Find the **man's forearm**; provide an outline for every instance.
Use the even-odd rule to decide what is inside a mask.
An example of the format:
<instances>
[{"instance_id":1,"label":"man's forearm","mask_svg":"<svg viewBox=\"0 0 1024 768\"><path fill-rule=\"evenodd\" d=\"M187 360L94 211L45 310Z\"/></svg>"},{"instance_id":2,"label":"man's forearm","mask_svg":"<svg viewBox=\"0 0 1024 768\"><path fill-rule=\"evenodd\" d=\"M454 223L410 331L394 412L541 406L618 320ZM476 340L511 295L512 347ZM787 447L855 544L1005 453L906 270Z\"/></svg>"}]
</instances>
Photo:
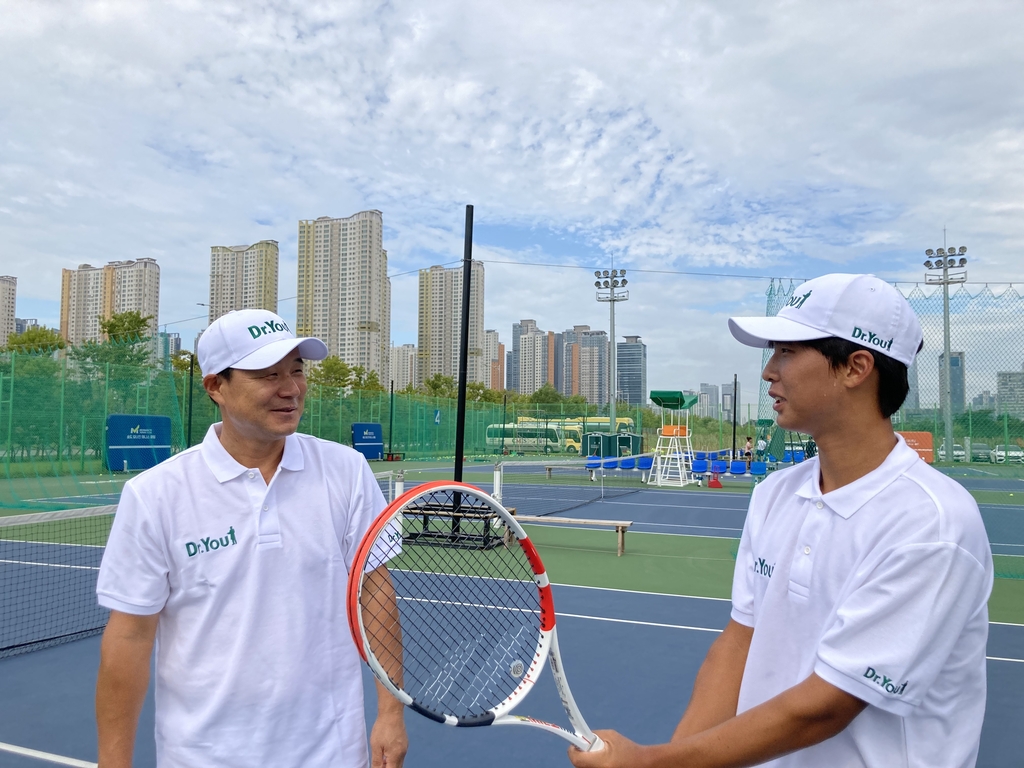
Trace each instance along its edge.
<instances>
[{"instance_id":1,"label":"man's forearm","mask_svg":"<svg viewBox=\"0 0 1024 768\"><path fill-rule=\"evenodd\" d=\"M726 721L736 715L739 691L753 630L730 620L728 626L713 644L697 675L689 705L674 733L672 741L694 735Z\"/></svg>"},{"instance_id":2,"label":"man's forearm","mask_svg":"<svg viewBox=\"0 0 1024 768\"><path fill-rule=\"evenodd\" d=\"M378 717L384 717L397 715L404 718L404 705L399 701L377 680L376 684L378 707Z\"/></svg>"},{"instance_id":3,"label":"man's forearm","mask_svg":"<svg viewBox=\"0 0 1024 768\"><path fill-rule=\"evenodd\" d=\"M148 687L156 617L130 617L114 612L103 637L96 695L96 709L100 768L130 768L139 716Z\"/></svg>"},{"instance_id":4,"label":"man's forearm","mask_svg":"<svg viewBox=\"0 0 1024 768\"><path fill-rule=\"evenodd\" d=\"M685 738L674 738L670 744L641 748L646 754L640 763L646 768L739 768L756 765L796 750L817 744L841 732L867 706L862 702L812 674L807 680L760 705L707 730Z\"/></svg>"}]
</instances>

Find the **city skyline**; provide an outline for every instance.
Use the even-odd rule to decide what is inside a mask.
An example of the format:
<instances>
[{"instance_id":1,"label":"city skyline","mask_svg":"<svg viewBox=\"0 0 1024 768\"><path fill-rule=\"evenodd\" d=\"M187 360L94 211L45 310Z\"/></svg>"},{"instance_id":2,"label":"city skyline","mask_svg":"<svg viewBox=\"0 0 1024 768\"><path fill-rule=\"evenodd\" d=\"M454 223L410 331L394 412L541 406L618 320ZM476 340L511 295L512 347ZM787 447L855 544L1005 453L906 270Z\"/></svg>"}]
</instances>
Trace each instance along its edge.
<instances>
[{"instance_id":1,"label":"city skyline","mask_svg":"<svg viewBox=\"0 0 1024 768\"><path fill-rule=\"evenodd\" d=\"M145 257L133 260L112 261L98 268L88 264L80 264L77 269L63 269L61 283L61 305L59 333L67 344L76 345L91 341L96 342L105 340L100 323L115 314L137 312L143 317L148 317L149 336L155 338L159 327L160 297L160 267L154 258Z\"/></svg>"},{"instance_id":2,"label":"city skyline","mask_svg":"<svg viewBox=\"0 0 1024 768\"><path fill-rule=\"evenodd\" d=\"M417 342L417 384L422 385L424 381L438 374L458 379L459 375L464 271L461 266L448 268L438 264L419 271ZM484 356L485 294L485 269L482 263L474 261L471 267L467 375L467 382L486 383L490 380L490 367Z\"/></svg>"},{"instance_id":3,"label":"city skyline","mask_svg":"<svg viewBox=\"0 0 1024 768\"><path fill-rule=\"evenodd\" d=\"M208 308L210 324L227 312L242 309L263 309L277 313L279 284L278 275L279 251L278 242L274 240L262 240L251 245L223 246L211 246Z\"/></svg>"},{"instance_id":4,"label":"city skyline","mask_svg":"<svg viewBox=\"0 0 1024 768\"><path fill-rule=\"evenodd\" d=\"M298 222L299 260L295 330L296 335L318 337L326 343L329 354L339 357L351 366L360 366L368 372L375 372L381 382L390 376L388 359L391 342L391 286L387 268L387 252L383 246L383 216L380 210L364 210L346 217L334 218L327 216Z\"/></svg>"},{"instance_id":5,"label":"city skyline","mask_svg":"<svg viewBox=\"0 0 1024 768\"><path fill-rule=\"evenodd\" d=\"M1024 85L1009 75L1022 55L1015 38L1024 9L1006 5L983 15L966 2L894 7L892 14L847 13L799 0L784 13L703 6L697 18L682 5L636 20L625 6L597 14L572 0L557 13L574 24L555 24L552 8L532 3L516 25L501 24L495 7L467 17L449 4L431 8L423 35L419 11L407 6L298 8L260 7L260 28L281 30L255 42L248 14L224 15L209 6L146 5L92 14L88 5L57 11L45 4L27 4L6 31L8 173L0 178L5 249L0 272L19 276L18 315L58 326L60 267L142 256L156 258L164 268L161 315L188 347L203 323L210 244L278 240L281 252L279 314L294 322L298 219L370 209L386 210L395 344L415 343L416 270L461 258L465 203L475 204L474 256L486 262L489 286L502 286L503 299L488 308L488 327L504 329L520 317L543 317L548 328L607 326L588 279L594 268L627 268L633 298L618 309L650 348L650 388L693 387L737 374L755 381L761 355L723 339L729 315L764 313L765 276L805 278L831 271L863 271L910 284L921 281L920 257L943 231L971 248L971 281L1021 282L1018 133L1014 109ZM952 46L957 56L921 57L919 51ZM520 69L503 66L529 49Z\"/></svg>"}]
</instances>

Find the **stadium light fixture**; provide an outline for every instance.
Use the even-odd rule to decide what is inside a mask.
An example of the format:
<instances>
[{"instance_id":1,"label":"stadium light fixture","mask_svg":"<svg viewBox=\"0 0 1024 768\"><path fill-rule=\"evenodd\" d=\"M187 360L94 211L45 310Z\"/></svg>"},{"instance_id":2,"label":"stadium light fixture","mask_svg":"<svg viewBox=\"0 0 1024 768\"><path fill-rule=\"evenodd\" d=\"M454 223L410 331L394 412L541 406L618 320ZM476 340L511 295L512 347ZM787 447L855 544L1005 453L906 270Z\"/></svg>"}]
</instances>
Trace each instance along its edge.
<instances>
[{"instance_id":1,"label":"stadium light fixture","mask_svg":"<svg viewBox=\"0 0 1024 768\"><path fill-rule=\"evenodd\" d=\"M949 289L950 284L961 284L967 281L967 260L964 256L967 251L967 246L949 247L925 250L926 256L930 257L934 254L940 258L926 260L924 265L928 271L925 276L926 284L943 286L943 313L944 347L942 371L943 381L943 388L940 406L943 412L946 451L945 456L946 460L953 461L953 426L951 394L951 353L950 330ZM958 261L954 256L960 256Z\"/></svg>"},{"instance_id":2,"label":"stadium light fixture","mask_svg":"<svg viewBox=\"0 0 1024 768\"><path fill-rule=\"evenodd\" d=\"M598 302L609 302L609 364L608 369L610 382L608 387L609 397L609 431L613 434L617 434L616 412L617 398L617 348L615 328L615 304L629 299L628 291L623 290L627 284L625 277L626 270L611 269L595 271L595 276L602 279L595 282L595 286L599 289L596 296Z\"/></svg>"}]
</instances>

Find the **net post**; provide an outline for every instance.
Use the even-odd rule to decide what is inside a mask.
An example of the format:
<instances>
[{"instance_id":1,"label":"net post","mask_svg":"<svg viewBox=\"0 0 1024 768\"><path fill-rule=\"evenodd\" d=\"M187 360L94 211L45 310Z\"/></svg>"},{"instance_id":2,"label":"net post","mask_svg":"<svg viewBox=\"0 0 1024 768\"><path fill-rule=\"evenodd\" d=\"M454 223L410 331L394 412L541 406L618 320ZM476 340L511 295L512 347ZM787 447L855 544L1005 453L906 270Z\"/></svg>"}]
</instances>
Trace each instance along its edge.
<instances>
[{"instance_id":1,"label":"net post","mask_svg":"<svg viewBox=\"0 0 1024 768\"><path fill-rule=\"evenodd\" d=\"M404 494L404 470L399 470L396 479L395 477L394 492L394 498L398 498Z\"/></svg>"},{"instance_id":2,"label":"net post","mask_svg":"<svg viewBox=\"0 0 1024 768\"><path fill-rule=\"evenodd\" d=\"M501 504L502 488L502 464L500 462L494 464L492 497Z\"/></svg>"}]
</instances>

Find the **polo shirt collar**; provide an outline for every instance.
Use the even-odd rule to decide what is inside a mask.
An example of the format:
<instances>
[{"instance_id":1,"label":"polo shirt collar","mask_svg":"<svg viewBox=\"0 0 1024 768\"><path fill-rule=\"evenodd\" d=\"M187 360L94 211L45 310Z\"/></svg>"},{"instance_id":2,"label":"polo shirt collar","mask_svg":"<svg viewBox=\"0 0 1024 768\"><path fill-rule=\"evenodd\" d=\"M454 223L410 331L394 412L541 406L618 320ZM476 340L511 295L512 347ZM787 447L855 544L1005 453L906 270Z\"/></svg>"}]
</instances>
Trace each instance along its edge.
<instances>
[{"instance_id":1,"label":"polo shirt collar","mask_svg":"<svg viewBox=\"0 0 1024 768\"><path fill-rule=\"evenodd\" d=\"M249 470L235 460L226 450L220 442L219 433L221 421L210 426L201 445L201 452L204 459L218 481L223 484ZM304 462L301 448L296 434L286 436L285 447L279 467L286 470L297 471L304 469Z\"/></svg>"},{"instance_id":2,"label":"polo shirt collar","mask_svg":"<svg viewBox=\"0 0 1024 768\"><path fill-rule=\"evenodd\" d=\"M869 501L880 493L902 475L917 461L921 460L917 452L907 446L903 437L897 433L897 443L880 466L871 472L851 483L826 494L822 494L820 488L820 468L816 457L809 477L796 492L797 497L822 501L831 509L845 519L849 518Z\"/></svg>"}]
</instances>

